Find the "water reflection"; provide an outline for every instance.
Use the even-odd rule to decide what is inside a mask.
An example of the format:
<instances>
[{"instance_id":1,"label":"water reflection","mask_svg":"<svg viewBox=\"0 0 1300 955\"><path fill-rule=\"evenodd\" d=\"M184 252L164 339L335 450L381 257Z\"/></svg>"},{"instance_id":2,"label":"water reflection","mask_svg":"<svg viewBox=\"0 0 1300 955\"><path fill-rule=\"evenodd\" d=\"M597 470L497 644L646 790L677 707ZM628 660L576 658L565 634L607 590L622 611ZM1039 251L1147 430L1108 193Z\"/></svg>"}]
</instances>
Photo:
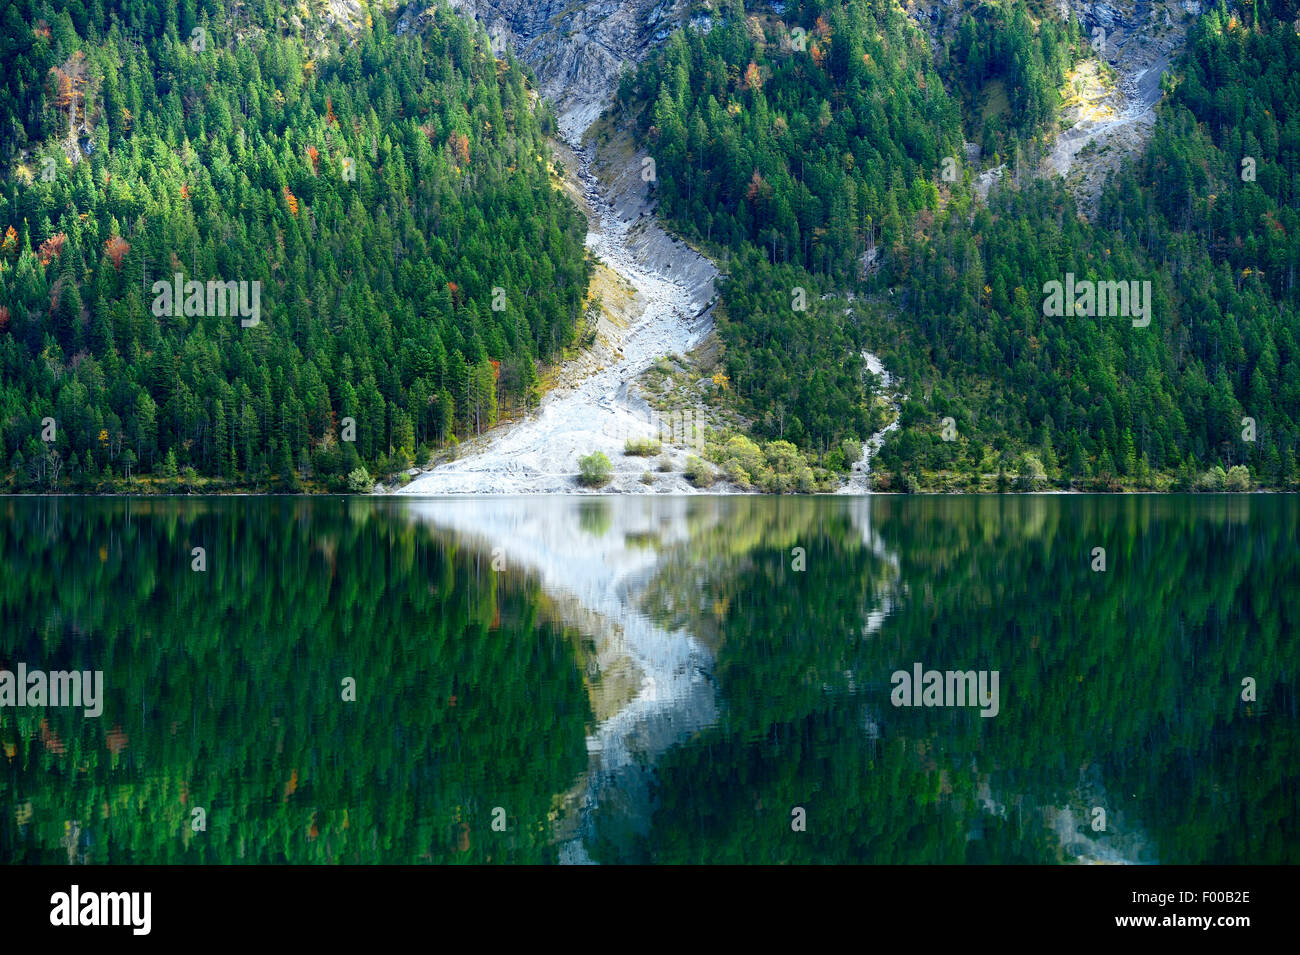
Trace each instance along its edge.
<instances>
[{"instance_id":1,"label":"water reflection","mask_svg":"<svg viewBox=\"0 0 1300 955\"><path fill-rule=\"evenodd\" d=\"M565 818L557 825L563 862L589 863L588 846L605 840L620 843L646 836L653 813L652 792L655 759L673 745L716 722L717 710L713 652L696 638L695 613L674 620L642 611L649 585L662 586L668 558L690 551L690 541L717 525L722 509L720 501L691 498L583 499L557 498L423 500L410 505L411 514L493 554L500 569L517 568L537 576L561 622L587 633L596 667L589 680L599 721L587 741L589 769L563 799ZM691 607L695 601L683 587L674 591Z\"/></svg>"},{"instance_id":2,"label":"water reflection","mask_svg":"<svg viewBox=\"0 0 1300 955\"><path fill-rule=\"evenodd\" d=\"M0 663L104 669L107 700L99 721L65 710L0 709L0 859L5 861L792 862L1296 862L1296 610L1284 597L1297 583L1297 502L1291 497L635 498L89 501L12 499L3 501ZM890 675L913 667L998 672L1001 705L991 720L972 707L894 707ZM206 548L207 571L191 570L193 547ZM344 678L356 679L356 702L341 698ZM193 809L206 809L207 830L193 831Z\"/></svg>"},{"instance_id":3,"label":"water reflection","mask_svg":"<svg viewBox=\"0 0 1300 955\"><path fill-rule=\"evenodd\" d=\"M574 638L540 619L538 589L521 578L492 573L487 560L363 500L86 501L5 500L0 550L7 572L0 587L0 667L24 660L51 669L104 669L107 701L98 721L67 710L0 709L0 860L23 862L365 862L554 861L550 824L556 797L585 767L584 730L590 719ZM192 571L192 548L206 548L206 571ZM507 833L491 829L496 807L504 809ZM355 679L356 702L343 700L346 679ZM195 808L204 810L206 828L195 832Z\"/></svg>"}]
</instances>

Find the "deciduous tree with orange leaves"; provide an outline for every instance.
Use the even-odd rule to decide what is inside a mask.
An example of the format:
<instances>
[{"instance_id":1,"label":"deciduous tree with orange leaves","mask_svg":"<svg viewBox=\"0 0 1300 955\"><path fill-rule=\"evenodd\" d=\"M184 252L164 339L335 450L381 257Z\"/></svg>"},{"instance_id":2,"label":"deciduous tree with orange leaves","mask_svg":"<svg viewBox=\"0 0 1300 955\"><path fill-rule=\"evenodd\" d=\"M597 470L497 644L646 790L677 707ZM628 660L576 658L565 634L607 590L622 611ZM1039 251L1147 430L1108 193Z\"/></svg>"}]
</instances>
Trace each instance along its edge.
<instances>
[{"instance_id":1,"label":"deciduous tree with orange leaves","mask_svg":"<svg viewBox=\"0 0 1300 955\"><path fill-rule=\"evenodd\" d=\"M59 232L53 235L40 244L38 251L38 258L42 266L46 266L61 254L67 238L66 233Z\"/></svg>"},{"instance_id":2,"label":"deciduous tree with orange leaves","mask_svg":"<svg viewBox=\"0 0 1300 955\"><path fill-rule=\"evenodd\" d=\"M120 270L124 258L130 250L131 246L125 239L118 235L114 235L107 240L105 244L105 251L116 269Z\"/></svg>"},{"instance_id":3,"label":"deciduous tree with orange leaves","mask_svg":"<svg viewBox=\"0 0 1300 955\"><path fill-rule=\"evenodd\" d=\"M469 158L469 141L467 136L461 133L453 132L449 138L449 145L453 155L459 163L463 164L468 162Z\"/></svg>"}]
</instances>

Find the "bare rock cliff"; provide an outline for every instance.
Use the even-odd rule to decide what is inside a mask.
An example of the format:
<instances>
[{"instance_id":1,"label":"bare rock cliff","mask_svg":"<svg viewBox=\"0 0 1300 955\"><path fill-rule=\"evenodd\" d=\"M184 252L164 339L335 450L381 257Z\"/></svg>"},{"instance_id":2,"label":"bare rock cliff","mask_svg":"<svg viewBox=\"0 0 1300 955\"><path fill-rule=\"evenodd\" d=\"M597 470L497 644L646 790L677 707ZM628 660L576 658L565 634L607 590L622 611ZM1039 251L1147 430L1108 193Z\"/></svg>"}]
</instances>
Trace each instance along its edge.
<instances>
[{"instance_id":1,"label":"bare rock cliff","mask_svg":"<svg viewBox=\"0 0 1300 955\"><path fill-rule=\"evenodd\" d=\"M451 0L452 6L482 22L498 48L506 44L532 67L538 78L541 94L555 103L563 134L569 139L585 130L606 105L624 65L637 63L686 19L690 0L518 0Z\"/></svg>"}]
</instances>

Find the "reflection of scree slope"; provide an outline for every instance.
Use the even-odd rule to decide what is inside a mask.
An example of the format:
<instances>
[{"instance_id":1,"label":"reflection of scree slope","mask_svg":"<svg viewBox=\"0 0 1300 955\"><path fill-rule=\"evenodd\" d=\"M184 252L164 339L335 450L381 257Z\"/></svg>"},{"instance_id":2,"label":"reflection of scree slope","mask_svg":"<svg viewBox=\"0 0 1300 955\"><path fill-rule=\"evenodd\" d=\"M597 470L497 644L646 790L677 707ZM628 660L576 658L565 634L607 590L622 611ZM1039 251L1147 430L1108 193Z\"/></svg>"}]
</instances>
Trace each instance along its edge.
<instances>
[{"instance_id":1,"label":"reflection of scree slope","mask_svg":"<svg viewBox=\"0 0 1300 955\"><path fill-rule=\"evenodd\" d=\"M593 639L599 673L587 675L592 708L600 721L588 739L589 768L562 797L555 833L562 863L590 863L587 847L598 836L648 832L653 813L655 763L665 751L719 720L713 653L688 629L666 630L642 610L644 593L676 550L721 524L734 500L671 497L641 500L518 497L419 501L409 504L411 514L504 561L506 571L534 574L565 623ZM892 571L871 599L862 620L862 639L870 639L891 609L891 591L898 586L899 559L872 525L870 497L844 503L866 546ZM618 696L603 696L603 683L613 678ZM680 600L690 604L696 595L688 588ZM877 724L867 709L865 732Z\"/></svg>"},{"instance_id":2,"label":"reflection of scree slope","mask_svg":"<svg viewBox=\"0 0 1300 955\"><path fill-rule=\"evenodd\" d=\"M654 757L678 741L713 723L717 717L712 654L685 630L665 631L639 610L640 597L660 560L660 548L687 539L687 510L696 524L706 517L686 498L665 498L641 503L531 497L419 502L411 507L417 518L461 534L466 542L499 552L507 568L535 574L569 625L581 626L593 636L602 671L639 676L634 694L602 720L588 739L589 768L562 799L566 814L557 827L562 862L590 862L583 841L615 814L618 826L647 827L651 816L651 776ZM583 508L603 508L598 528L583 520ZM657 548L634 544L652 537L659 541Z\"/></svg>"}]
</instances>

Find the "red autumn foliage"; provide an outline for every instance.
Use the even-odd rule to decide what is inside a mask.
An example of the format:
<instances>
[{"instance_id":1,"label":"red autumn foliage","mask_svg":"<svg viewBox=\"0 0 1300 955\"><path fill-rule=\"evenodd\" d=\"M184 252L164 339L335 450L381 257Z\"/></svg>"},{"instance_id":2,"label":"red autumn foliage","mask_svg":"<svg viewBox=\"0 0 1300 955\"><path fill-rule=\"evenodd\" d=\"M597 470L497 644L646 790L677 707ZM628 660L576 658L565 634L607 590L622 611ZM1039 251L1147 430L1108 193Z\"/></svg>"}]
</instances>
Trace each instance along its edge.
<instances>
[{"instance_id":1,"label":"red autumn foliage","mask_svg":"<svg viewBox=\"0 0 1300 955\"><path fill-rule=\"evenodd\" d=\"M309 146L307 150L308 158L312 166L313 174L318 173L318 165L319 153L315 146Z\"/></svg>"},{"instance_id":2,"label":"red autumn foliage","mask_svg":"<svg viewBox=\"0 0 1300 955\"><path fill-rule=\"evenodd\" d=\"M62 64L49 70L54 83L57 107L61 110L67 110L81 94L86 82L86 64L84 52L77 50Z\"/></svg>"},{"instance_id":3,"label":"red autumn foliage","mask_svg":"<svg viewBox=\"0 0 1300 955\"><path fill-rule=\"evenodd\" d=\"M295 793L298 785L298 772L296 768L291 769L291 777L286 783L284 789L283 801L287 802L290 797Z\"/></svg>"},{"instance_id":4,"label":"red autumn foliage","mask_svg":"<svg viewBox=\"0 0 1300 955\"><path fill-rule=\"evenodd\" d=\"M8 325L11 315L10 309L6 306L0 306L0 334L7 332L8 328Z\"/></svg>"},{"instance_id":5,"label":"red autumn foliage","mask_svg":"<svg viewBox=\"0 0 1300 955\"><path fill-rule=\"evenodd\" d=\"M124 258L131 248L130 244L120 236L113 236L105 242L105 251L112 262L116 270L120 270Z\"/></svg>"},{"instance_id":6,"label":"red autumn foliage","mask_svg":"<svg viewBox=\"0 0 1300 955\"><path fill-rule=\"evenodd\" d=\"M286 184L283 191L289 210L292 215L297 215L299 206L298 199L292 193Z\"/></svg>"},{"instance_id":7,"label":"red autumn foliage","mask_svg":"<svg viewBox=\"0 0 1300 955\"><path fill-rule=\"evenodd\" d=\"M124 751L128 746L129 742L129 738L119 725L115 725L111 731L106 736L106 747L110 753L117 755Z\"/></svg>"},{"instance_id":8,"label":"red autumn foliage","mask_svg":"<svg viewBox=\"0 0 1300 955\"><path fill-rule=\"evenodd\" d=\"M54 235L42 242L38 249L38 257L42 266L48 266L52 260L60 255L67 238L66 233L61 232Z\"/></svg>"},{"instance_id":9,"label":"red autumn foliage","mask_svg":"<svg viewBox=\"0 0 1300 955\"><path fill-rule=\"evenodd\" d=\"M461 163L467 162L469 158L469 142L468 137L463 134L453 132L449 138L449 145L452 151L453 156Z\"/></svg>"},{"instance_id":10,"label":"red autumn foliage","mask_svg":"<svg viewBox=\"0 0 1300 955\"><path fill-rule=\"evenodd\" d=\"M57 733L51 730L49 726L48 720L43 719L40 725L40 730L42 742L50 752L56 755L63 755L66 751L65 745Z\"/></svg>"},{"instance_id":11,"label":"red autumn foliage","mask_svg":"<svg viewBox=\"0 0 1300 955\"><path fill-rule=\"evenodd\" d=\"M71 77L59 71L55 67L55 74L57 90L57 100L59 107L65 109L70 105L74 98L75 94L75 88Z\"/></svg>"}]
</instances>

